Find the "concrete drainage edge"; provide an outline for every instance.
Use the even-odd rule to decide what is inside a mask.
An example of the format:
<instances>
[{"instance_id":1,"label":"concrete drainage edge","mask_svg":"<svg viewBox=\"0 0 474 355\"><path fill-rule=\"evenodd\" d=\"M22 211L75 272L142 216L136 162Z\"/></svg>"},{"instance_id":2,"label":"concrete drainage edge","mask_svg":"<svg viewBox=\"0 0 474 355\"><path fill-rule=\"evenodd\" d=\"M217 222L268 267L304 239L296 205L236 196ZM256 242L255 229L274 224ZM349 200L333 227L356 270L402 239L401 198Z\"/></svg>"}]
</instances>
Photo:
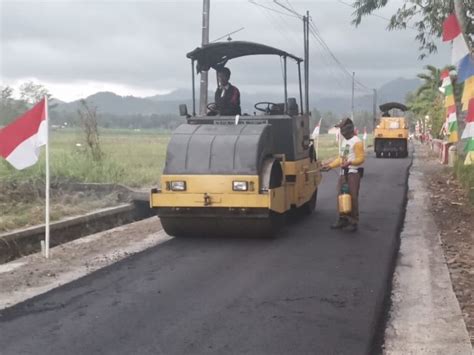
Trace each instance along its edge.
<instances>
[{"instance_id":1,"label":"concrete drainage edge","mask_svg":"<svg viewBox=\"0 0 474 355\"><path fill-rule=\"evenodd\" d=\"M134 202L89 213L81 216L68 218L57 222L51 223L50 228L50 248L82 237L136 221L150 217L155 214L146 202L139 199ZM45 228L44 224L3 234L0 235L0 264L11 261L23 256L37 252L41 250L41 242L44 238Z\"/></svg>"}]
</instances>

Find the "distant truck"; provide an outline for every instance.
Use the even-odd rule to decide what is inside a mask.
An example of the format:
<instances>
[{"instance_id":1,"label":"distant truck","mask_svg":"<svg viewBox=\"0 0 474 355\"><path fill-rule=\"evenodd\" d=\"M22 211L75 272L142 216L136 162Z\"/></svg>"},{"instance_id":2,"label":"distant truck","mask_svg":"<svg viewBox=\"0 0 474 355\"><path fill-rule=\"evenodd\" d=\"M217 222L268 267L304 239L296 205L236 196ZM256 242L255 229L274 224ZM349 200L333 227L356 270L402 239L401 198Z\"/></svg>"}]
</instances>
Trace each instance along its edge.
<instances>
[{"instance_id":1,"label":"distant truck","mask_svg":"<svg viewBox=\"0 0 474 355\"><path fill-rule=\"evenodd\" d=\"M405 105L395 102L391 102L378 106L382 112L381 117L374 131L374 149L377 158L386 157L408 157L408 142L409 136L408 123L404 114L408 109Z\"/></svg>"}]
</instances>

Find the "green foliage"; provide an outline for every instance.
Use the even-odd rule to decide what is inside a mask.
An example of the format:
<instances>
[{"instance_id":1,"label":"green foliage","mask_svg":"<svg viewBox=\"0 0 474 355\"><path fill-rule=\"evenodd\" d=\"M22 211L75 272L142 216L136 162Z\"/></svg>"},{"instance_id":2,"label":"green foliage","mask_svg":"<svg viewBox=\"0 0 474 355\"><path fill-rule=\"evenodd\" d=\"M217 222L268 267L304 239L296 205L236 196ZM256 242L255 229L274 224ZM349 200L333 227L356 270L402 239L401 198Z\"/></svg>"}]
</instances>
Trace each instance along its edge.
<instances>
[{"instance_id":1,"label":"green foliage","mask_svg":"<svg viewBox=\"0 0 474 355\"><path fill-rule=\"evenodd\" d=\"M11 87L8 86L4 87L0 87L0 126L5 125L12 121L12 120L18 116L27 109L26 103L20 100L15 100L13 96L14 91Z\"/></svg>"},{"instance_id":2,"label":"green foliage","mask_svg":"<svg viewBox=\"0 0 474 355\"><path fill-rule=\"evenodd\" d=\"M470 201L474 206L474 166L470 165L466 167L462 159L457 159L454 169L455 175L456 177L466 189L468 192L468 196Z\"/></svg>"},{"instance_id":3,"label":"green foliage","mask_svg":"<svg viewBox=\"0 0 474 355\"><path fill-rule=\"evenodd\" d=\"M425 68L429 73L421 73L416 76L424 81L424 82L418 89L416 94L419 95L426 91L433 92L437 93L441 84L441 76L442 72L447 70L451 72L451 71L456 70L456 66L447 66L443 69L439 69L431 65L426 65Z\"/></svg>"},{"instance_id":4,"label":"green foliage","mask_svg":"<svg viewBox=\"0 0 474 355\"><path fill-rule=\"evenodd\" d=\"M358 128L360 133L363 133L364 127L366 127L368 131L372 131L374 118L372 113L365 111L361 111L359 112L355 112L354 115L354 121L355 127L357 127Z\"/></svg>"},{"instance_id":5,"label":"green foliage","mask_svg":"<svg viewBox=\"0 0 474 355\"><path fill-rule=\"evenodd\" d=\"M78 130L66 129L52 132L52 139L50 157L51 181L97 182L112 183L119 183L134 187L141 186L152 186L158 184L164 162L169 133L157 131L137 132L131 131L127 132L111 130L103 130L101 137L101 142L104 156L101 162L94 161L86 149L82 132ZM44 153L38 163L31 167L21 171L16 170L4 160L0 160L0 185L13 182L18 183L40 181L44 181L45 175Z\"/></svg>"},{"instance_id":6,"label":"green foliage","mask_svg":"<svg viewBox=\"0 0 474 355\"><path fill-rule=\"evenodd\" d=\"M388 26L388 30L405 29L412 26L418 33L415 38L419 42L420 56L422 58L429 54L437 51L436 39L442 37L442 25L445 18L454 11L454 0L403 0L402 4L391 18ZM355 9L354 14L353 24L358 25L362 22L363 17L371 14L375 11L386 6L390 0L357 0L352 3ZM463 0L464 8L466 11L466 31L468 40L472 46L473 41L472 36L474 32L474 16L473 12L474 6L474 0Z\"/></svg>"},{"instance_id":7,"label":"green foliage","mask_svg":"<svg viewBox=\"0 0 474 355\"><path fill-rule=\"evenodd\" d=\"M441 73L446 70L453 71L454 67L450 66L440 69L428 64L425 68L427 72L418 74L418 77L424 81L415 93L409 94L407 98L407 104L414 117L414 119L420 123L423 130L431 130L433 137L442 138L440 132L445 120L444 95L439 90L441 83ZM460 102L462 93L462 85L456 84L454 78L452 78L454 85L454 93L456 102ZM425 116L429 116L429 120L425 121Z\"/></svg>"},{"instance_id":8,"label":"green foliage","mask_svg":"<svg viewBox=\"0 0 474 355\"><path fill-rule=\"evenodd\" d=\"M322 119L320 131L321 134L326 134L330 128L334 127L334 125L338 123L340 119L340 118L336 116L333 112L329 111L327 111L322 114Z\"/></svg>"},{"instance_id":9,"label":"green foliage","mask_svg":"<svg viewBox=\"0 0 474 355\"><path fill-rule=\"evenodd\" d=\"M20 87L19 92L20 99L14 99L14 89L8 86L0 87L0 126L6 125L22 114L46 96L50 99L51 96L46 88L42 85L30 81L22 84ZM56 104L49 104L50 109L54 108Z\"/></svg>"},{"instance_id":10,"label":"green foliage","mask_svg":"<svg viewBox=\"0 0 474 355\"><path fill-rule=\"evenodd\" d=\"M52 96L44 86L40 84L37 84L31 81L24 83L20 86L20 97L22 101L31 106L39 102L46 96L47 96L49 100Z\"/></svg>"}]
</instances>

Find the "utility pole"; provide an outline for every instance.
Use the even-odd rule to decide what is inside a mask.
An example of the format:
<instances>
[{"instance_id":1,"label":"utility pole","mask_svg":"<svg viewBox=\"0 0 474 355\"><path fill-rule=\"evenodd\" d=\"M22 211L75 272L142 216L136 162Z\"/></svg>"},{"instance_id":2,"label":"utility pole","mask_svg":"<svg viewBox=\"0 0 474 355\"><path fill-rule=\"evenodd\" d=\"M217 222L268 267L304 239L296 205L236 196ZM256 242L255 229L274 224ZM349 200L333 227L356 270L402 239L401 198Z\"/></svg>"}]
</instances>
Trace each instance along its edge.
<instances>
[{"instance_id":1,"label":"utility pole","mask_svg":"<svg viewBox=\"0 0 474 355\"><path fill-rule=\"evenodd\" d=\"M351 118L353 122L354 120L354 100L355 82L355 72L353 72L352 79L352 88L351 105Z\"/></svg>"},{"instance_id":2,"label":"utility pole","mask_svg":"<svg viewBox=\"0 0 474 355\"><path fill-rule=\"evenodd\" d=\"M377 118L377 89L374 88L373 91L373 131L375 131Z\"/></svg>"},{"instance_id":3,"label":"utility pole","mask_svg":"<svg viewBox=\"0 0 474 355\"><path fill-rule=\"evenodd\" d=\"M310 19L309 15L309 11L306 12L306 17L302 18L307 20L302 22L304 22L305 30L305 56L304 60L305 66L305 110L307 115L309 115L310 111L309 110L309 23Z\"/></svg>"},{"instance_id":4,"label":"utility pole","mask_svg":"<svg viewBox=\"0 0 474 355\"><path fill-rule=\"evenodd\" d=\"M205 115L207 110L208 94L208 71L201 71L200 75L201 79L200 84L200 115ZM210 0L203 0L202 28L202 46L209 44L209 25L210 15L209 17L210 11Z\"/></svg>"}]
</instances>

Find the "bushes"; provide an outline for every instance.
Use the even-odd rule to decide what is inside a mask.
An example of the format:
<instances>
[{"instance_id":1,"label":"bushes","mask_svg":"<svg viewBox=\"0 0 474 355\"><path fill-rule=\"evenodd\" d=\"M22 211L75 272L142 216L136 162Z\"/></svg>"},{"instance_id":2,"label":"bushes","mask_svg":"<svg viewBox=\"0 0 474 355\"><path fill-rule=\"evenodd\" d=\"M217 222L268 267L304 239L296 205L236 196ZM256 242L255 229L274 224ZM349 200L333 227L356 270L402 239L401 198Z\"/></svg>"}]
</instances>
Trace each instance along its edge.
<instances>
[{"instance_id":1,"label":"bushes","mask_svg":"<svg viewBox=\"0 0 474 355\"><path fill-rule=\"evenodd\" d=\"M464 165L463 160L459 159L455 163L454 172L456 177L467 190L468 192L468 196L470 201L474 206L474 165L470 165L468 166Z\"/></svg>"}]
</instances>

